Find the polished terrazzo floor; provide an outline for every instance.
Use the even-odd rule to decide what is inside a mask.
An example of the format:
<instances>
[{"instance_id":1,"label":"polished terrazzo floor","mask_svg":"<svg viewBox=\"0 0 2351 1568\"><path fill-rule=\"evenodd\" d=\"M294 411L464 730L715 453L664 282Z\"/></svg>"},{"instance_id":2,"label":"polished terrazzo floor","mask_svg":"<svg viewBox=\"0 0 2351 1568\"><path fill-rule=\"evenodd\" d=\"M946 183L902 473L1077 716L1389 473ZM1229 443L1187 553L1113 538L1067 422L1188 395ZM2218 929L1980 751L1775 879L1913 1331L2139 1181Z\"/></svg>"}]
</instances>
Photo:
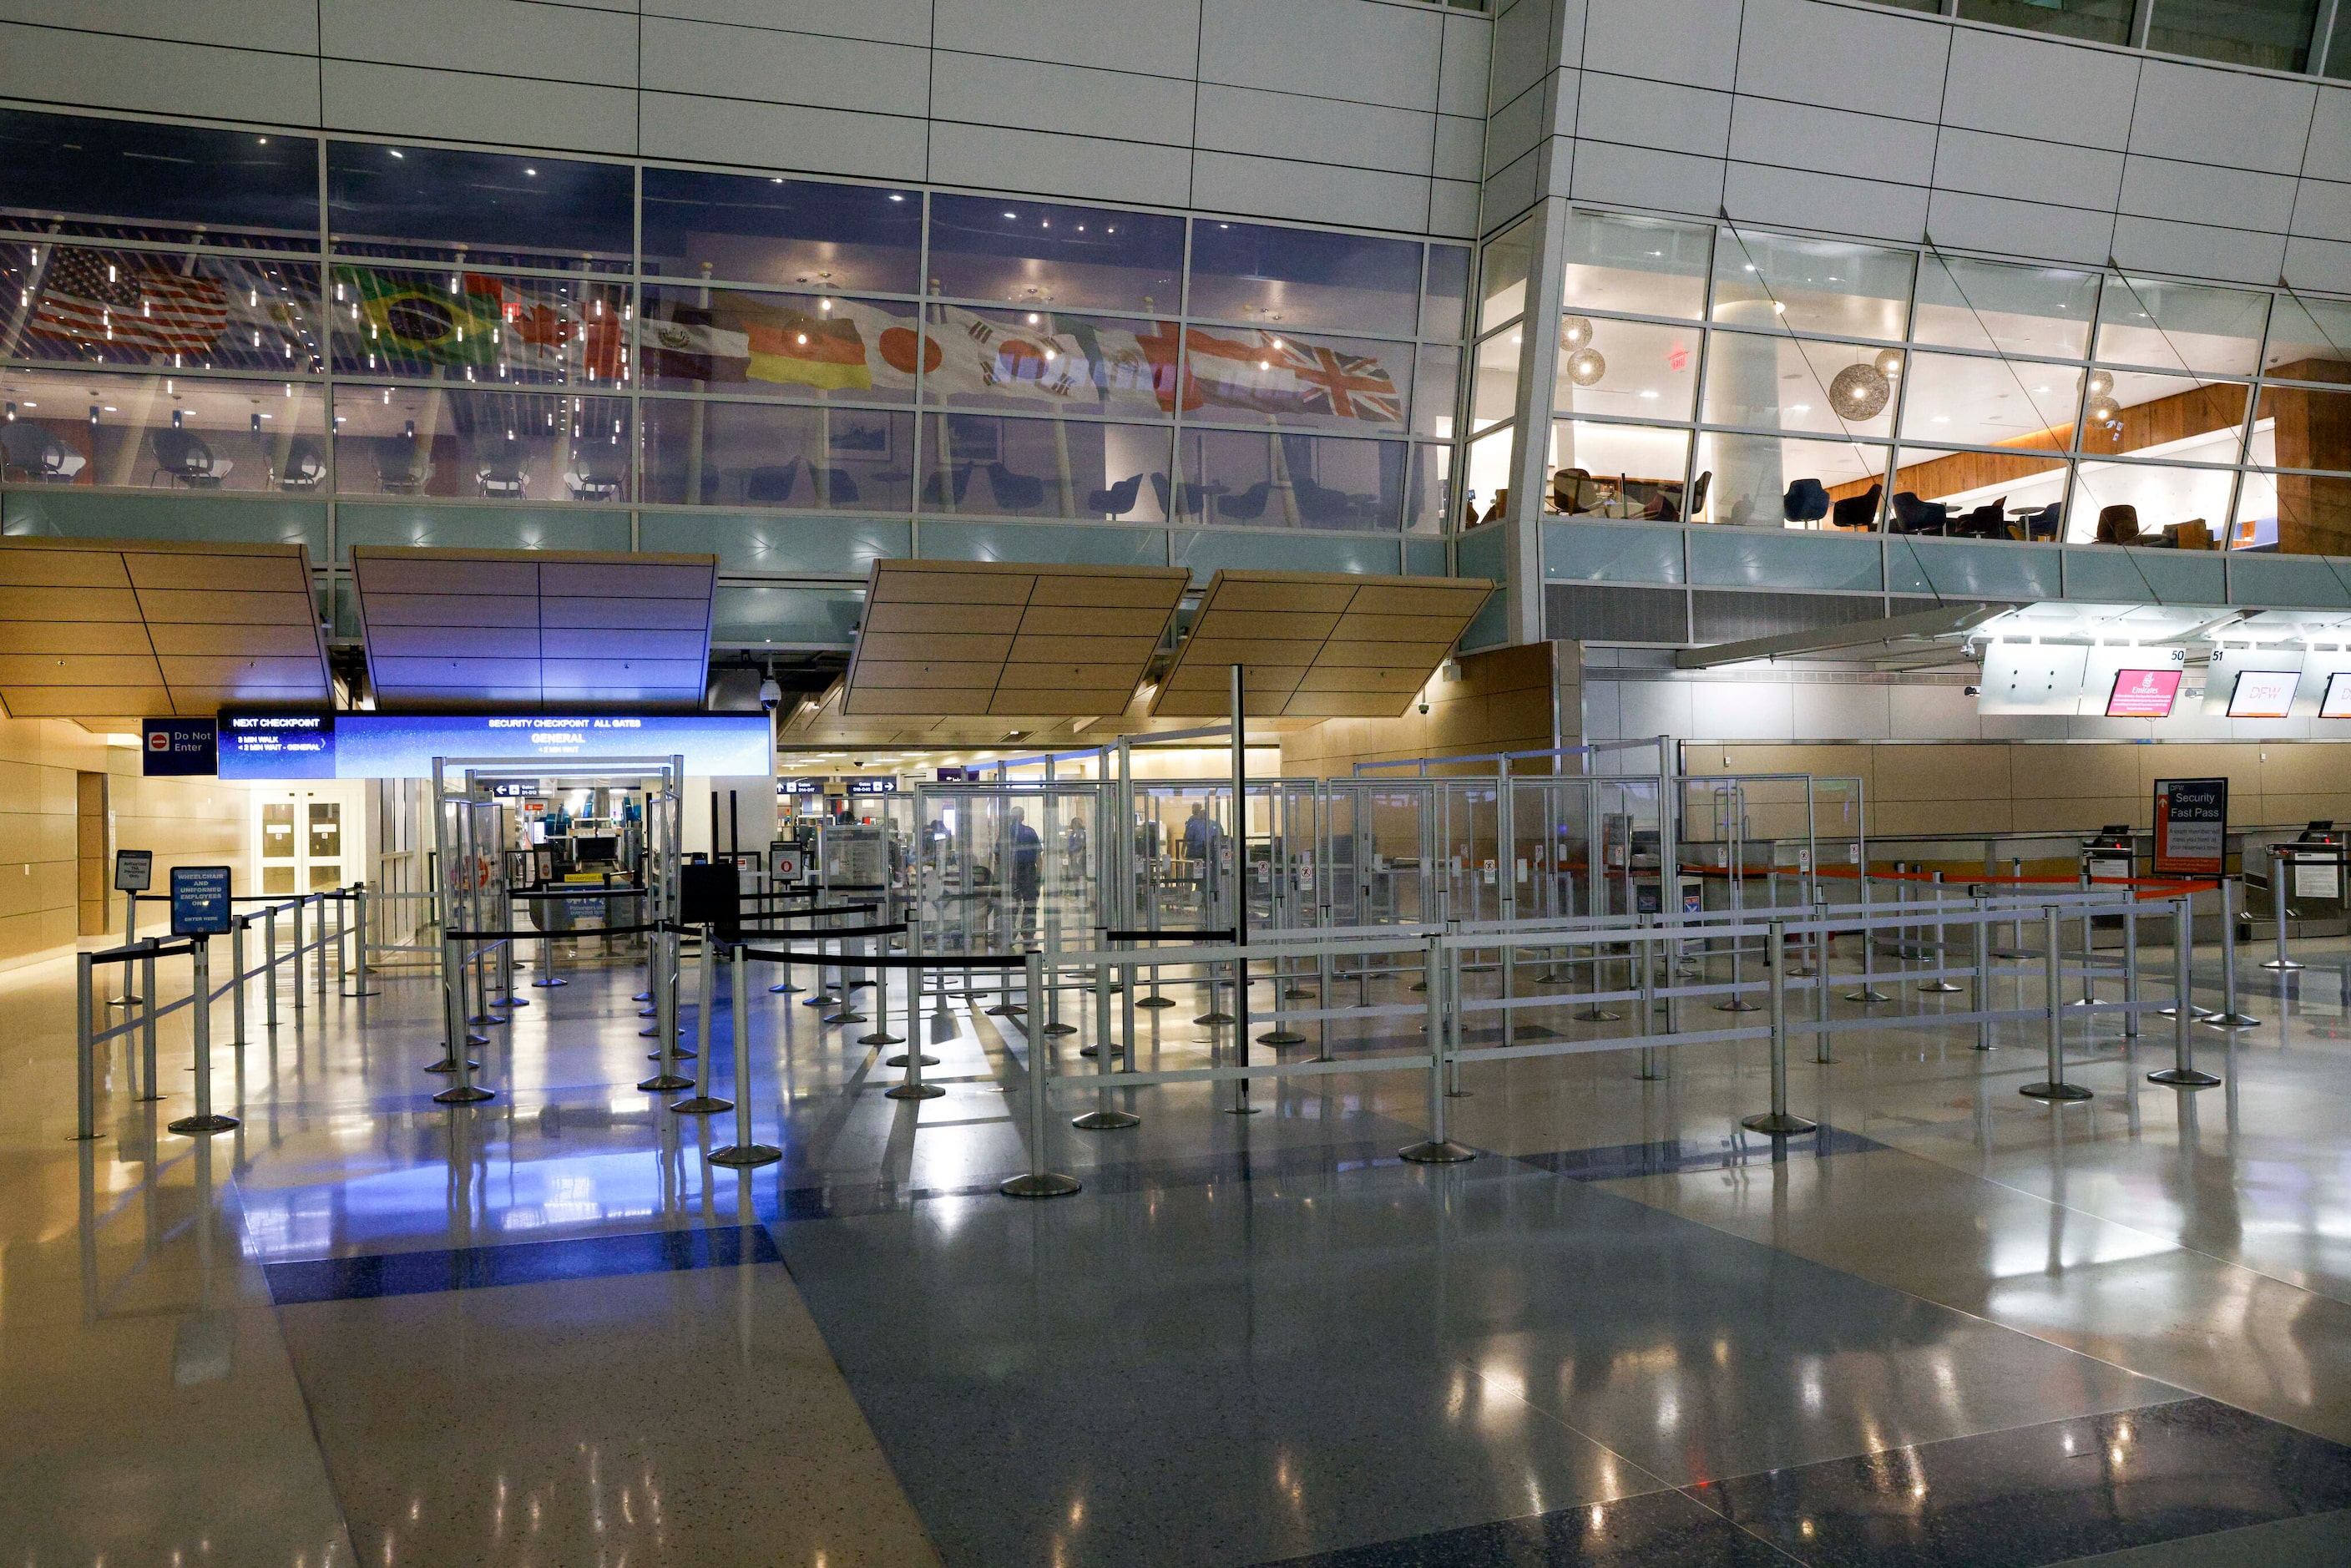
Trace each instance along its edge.
<instances>
[{"instance_id":1,"label":"polished terrazzo floor","mask_svg":"<svg viewBox=\"0 0 2351 1568\"><path fill-rule=\"evenodd\" d=\"M2246 964L2247 1030L2196 1030L2199 1061L2225 1082L2197 1093L2145 1082L2170 1056L2168 1022L2127 1043L2112 1016L2068 1020L2074 1074L2097 1098L2056 1111L2015 1092L2043 1069L2038 1030L2009 1028L1985 1054L1966 1025L1840 1034L1832 1065L1796 1062L1792 1098L1823 1131L1776 1144L1739 1128L1768 1093L1760 1044L1682 1046L1645 1082L1622 1052L1468 1066L1449 1113L1477 1161L1430 1169L1395 1157L1426 1128L1425 1073L1343 1074L1257 1084L1254 1116L1228 1115L1204 1084L1116 1092L1141 1126L1090 1134L1067 1126L1095 1093L1059 1087L1047 1154L1087 1184L1076 1197L1023 1205L994 1190L1027 1163L1024 1022L955 996L924 1009L935 1100L885 1099L899 1072L759 970L749 1029L756 1129L787 1158L747 1174L706 1164L734 1119L675 1116L650 1093L637 969L585 966L485 1031L486 1105L442 1108L428 986L389 973L374 997L319 996L235 1050L223 1008L214 1094L243 1125L201 1144L159 1129L189 1108L186 1038L166 1021L162 1103L131 1100L120 1047L109 1058L97 1142L72 1142L71 1004L64 965L0 977L0 1564L1086 1564L2334 1563L2351 1558L2351 951L2317 946L2286 985ZM1203 1064L1196 991L1170 983L1176 1008L1137 1010L1142 1067ZM1408 1019L1332 1034L1335 1052L1418 1046ZM708 1075L731 1095L735 1021L721 985ZM1575 1020L1567 1004L1528 1021L1571 1038L1631 1027ZM1088 1072L1080 1036L1054 1040L1056 1073ZM2199 1002L2216 1000L2217 954L2199 954ZM1955 1004L1886 979L1909 1011Z\"/></svg>"}]
</instances>

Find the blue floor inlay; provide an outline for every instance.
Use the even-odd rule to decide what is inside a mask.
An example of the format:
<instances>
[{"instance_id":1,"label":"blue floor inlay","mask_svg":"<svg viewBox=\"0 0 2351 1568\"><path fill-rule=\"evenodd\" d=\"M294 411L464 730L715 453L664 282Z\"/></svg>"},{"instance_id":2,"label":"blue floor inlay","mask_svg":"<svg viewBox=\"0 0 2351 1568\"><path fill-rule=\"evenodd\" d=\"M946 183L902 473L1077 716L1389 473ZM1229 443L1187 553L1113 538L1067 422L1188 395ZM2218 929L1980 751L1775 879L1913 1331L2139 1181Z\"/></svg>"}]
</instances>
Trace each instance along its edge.
<instances>
[{"instance_id":1,"label":"blue floor inlay","mask_svg":"<svg viewBox=\"0 0 2351 1568\"><path fill-rule=\"evenodd\" d=\"M1736 1132L1733 1136L1705 1142L1686 1139L1515 1155L1518 1160L1578 1181L1597 1181L1768 1164L1779 1159L1809 1158L1882 1150L1889 1146L1853 1132L1823 1125L1813 1133L1781 1138Z\"/></svg>"},{"instance_id":2,"label":"blue floor inlay","mask_svg":"<svg viewBox=\"0 0 2351 1568\"><path fill-rule=\"evenodd\" d=\"M583 1280L781 1260L773 1242L763 1228L674 1229L465 1249L424 1250L266 1264L264 1269L275 1304L284 1305L416 1294L517 1284Z\"/></svg>"}]
</instances>

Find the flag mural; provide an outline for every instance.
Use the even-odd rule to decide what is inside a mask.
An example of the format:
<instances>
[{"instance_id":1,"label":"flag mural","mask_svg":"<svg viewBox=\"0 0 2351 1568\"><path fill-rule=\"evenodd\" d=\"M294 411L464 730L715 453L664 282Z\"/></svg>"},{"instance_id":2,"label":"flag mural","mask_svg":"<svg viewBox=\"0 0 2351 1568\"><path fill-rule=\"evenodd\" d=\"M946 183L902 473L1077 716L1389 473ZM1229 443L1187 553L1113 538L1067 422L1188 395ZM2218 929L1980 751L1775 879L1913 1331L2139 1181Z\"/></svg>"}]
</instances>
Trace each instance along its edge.
<instances>
[{"instance_id":1,"label":"flag mural","mask_svg":"<svg viewBox=\"0 0 2351 1568\"><path fill-rule=\"evenodd\" d=\"M626 311L618 290L587 290L583 299L552 280L470 273L423 273L339 265L333 271L336 360L340 371L445 376L452 370L476 382L617 382L627 371Z\"/></svg>"},{"instance_id":2,"label":"flag mural","mask_svg":"<svg viewBox=\"0 0 2351 1568\"><path fill-rule=\"evenodd\" d=\"M0 274L15 290L16 309L9 351L33 358L181 368L317 369L315 340L308 329L317 313L317 270L301 265L230 257L37 246L13 250Z\"/></svg>"},{"instance_id":3,"label":"flag mural","mask_svg":"<svg viewBox=\"0 0 2351 1568\"><path fill-rule=\"evenodd\" d=\"M1404 421L1403 371L1382 362L1375 344L1329 345L1250 329L1180 329L1170 321L1118 326L1096 319L1040 312L1016 321L958 307L934 304L919 341L924 385L929 398L1042 412L1051 409L1155 419L1176 412L1374 433L1401 430ZM755 383L902 400L915 391L915 319L889 307L841 298L793 304L719 291L707 307L654 301L637 334L648 377L662 384L698 383L711 389Z\"/></svg>"}]
</instances>

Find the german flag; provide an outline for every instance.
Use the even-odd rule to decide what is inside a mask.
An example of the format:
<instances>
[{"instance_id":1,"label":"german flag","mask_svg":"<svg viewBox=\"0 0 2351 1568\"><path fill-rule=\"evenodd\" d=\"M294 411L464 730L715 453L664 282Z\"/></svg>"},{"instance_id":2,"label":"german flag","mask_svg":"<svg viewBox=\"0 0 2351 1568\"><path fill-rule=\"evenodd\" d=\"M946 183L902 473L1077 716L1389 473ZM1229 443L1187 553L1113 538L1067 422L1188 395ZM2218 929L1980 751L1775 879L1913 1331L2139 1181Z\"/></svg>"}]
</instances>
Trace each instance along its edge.
<instances>
[{"instance_id":1,"label":"german flag","mask_svg":"<svg viewBox=\"0 0 2351 1568\"><path fill-rule=\"evenodd\" d=\"M867 348L854 322L787 308L764 308L744 313L742 323L748 341L748 380L804 385L828 390L868 390L872 384Z\"/></svg>"}]
</instances>

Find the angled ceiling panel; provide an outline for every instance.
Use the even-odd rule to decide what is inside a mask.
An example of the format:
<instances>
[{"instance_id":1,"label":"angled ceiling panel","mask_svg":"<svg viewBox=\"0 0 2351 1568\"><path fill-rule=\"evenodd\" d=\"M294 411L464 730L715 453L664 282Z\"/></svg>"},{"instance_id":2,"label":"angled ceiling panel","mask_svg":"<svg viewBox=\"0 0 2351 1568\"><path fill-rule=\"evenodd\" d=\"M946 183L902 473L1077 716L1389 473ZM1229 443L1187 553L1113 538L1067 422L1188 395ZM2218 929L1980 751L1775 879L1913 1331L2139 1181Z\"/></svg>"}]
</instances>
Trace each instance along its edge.
<instances>
[{"instance_id":1,"label":"angled ceiling panel","mask_svg":"<svg viewBox=\"0 0 2351 1568\"><path fill-rule=\"evenodd\" d=\"M351 553L371 680L379 708L531 708L576 712L624 707L679 711L697 710L704 700L717 561L713 555L481 550L355 547Z\"/></svg>"},{"instance_id":2,"label":"angled ceiling panel","mask_svg":"<svg viewBox=\"0 0 2351 1568\"><path fill-rule=\"evenodd\" d=\"M946 718L1056 717L1117 715L1126 708L1190 581L1185 569L899 560L883 560L873 566L864 613L839 712L845 717L923 714Z\"/></svg>"},{"instance_id":3,"label":"angled ceiling panel","mask_svg":"<svg viewBox=\"0 0 2351 1568\"><path fill-rule=\"evenodd\" d=\"M1207 589L1187 636L1151 706L1152 717L1211 718L1228 715L1230 666L1242 665L1245 706L1250 716L1268 718L1390 717L1401 715L1494 591L1484 579L1387 578L1273 571L1219 571Z\"/></svg>"},{"instance_id":4,"label":"angled ceiling panel","mask_svg":"<svg viewBox=\"0 0 2351 1568\"><path fill-rule=\"evenodd\" d=\"M308 553L303 546L78 539L17 536L0 539L0 704L11 717L68 717L98 729L134 728L142 717L211 716L226 704L323 705L332 695Z\"/></svg>"}]
</instances>

